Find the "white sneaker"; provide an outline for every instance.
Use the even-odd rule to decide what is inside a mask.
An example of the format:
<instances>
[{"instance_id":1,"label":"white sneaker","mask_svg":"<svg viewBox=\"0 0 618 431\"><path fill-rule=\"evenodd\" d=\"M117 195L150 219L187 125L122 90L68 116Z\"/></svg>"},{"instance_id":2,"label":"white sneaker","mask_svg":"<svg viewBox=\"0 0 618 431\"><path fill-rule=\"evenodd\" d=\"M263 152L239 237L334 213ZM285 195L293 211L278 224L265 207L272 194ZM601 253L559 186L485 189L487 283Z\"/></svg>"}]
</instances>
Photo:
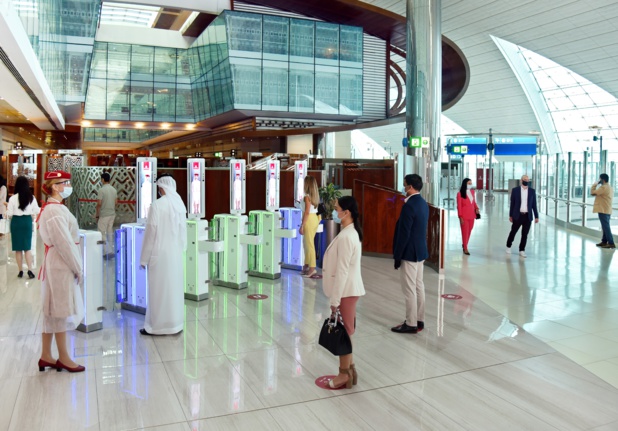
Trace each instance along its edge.
<instances>
[{"instance_id":1,"label":"white sneaker","mask_svg":"<svg viewBox=\"0 0 618 431\"><path fill-rule=\"evenodd\" d=\"M511 254L511 248L509 247L506 248L506 253L509 254Z\"/></svg>"},{"instance_id":2,"label":"white sneaker","mask_svg":"<svg viewBox=\"0 0 618 431\"><path fill-rule=\"evenodd\" d=\"M525 252L526 251L520 251L519 254L521 257L526 258L527 256Z\"/></svg>"}]
</instances>

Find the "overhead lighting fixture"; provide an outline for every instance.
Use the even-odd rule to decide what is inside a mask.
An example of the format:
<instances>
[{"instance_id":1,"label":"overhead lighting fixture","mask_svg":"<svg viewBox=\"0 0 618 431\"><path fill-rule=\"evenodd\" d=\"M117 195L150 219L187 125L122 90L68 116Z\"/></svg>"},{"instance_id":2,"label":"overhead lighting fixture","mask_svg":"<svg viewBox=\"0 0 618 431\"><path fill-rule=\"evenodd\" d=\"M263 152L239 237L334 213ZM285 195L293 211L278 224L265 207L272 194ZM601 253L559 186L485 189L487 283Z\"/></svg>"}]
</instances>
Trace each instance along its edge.
<instances>
[{"instance_id":1,"label":"overhead lighting fixture","mask_svg":"<svg viewBox=\"0 0 618 431\"><path fill-rule=\"evenodd\" d=\"M81 123L82 126L87 127L91 126L91 121L85 120L84 119Z\"/></svg>"},{"instance_id":2,"label":"overhead lighting fixture","mask_svg":"<svg viewBox=\"0 0 618 431\"><path fill-rule=\"evenodd\" d=\"M119 123L120 122L114 121L110 121L109 124L110 127L118 127Z\"/></svg>"},{"instance_id":3,"label":"overhead lighting fixture","mask_svg":"<svg viewBox=\"0 0 618 431\"><path fill-rule=\"evenodd\" d=\"M188 130L192 130L195 129L196 125L194 124L187 124L186 127Z\"/></svg>"},{"instance_id":4,"label":"overhead lighting fixture","mask_svg":"<svg viewBox=\"0 0 618 431\"><path fill-rule=\"evenodd\" d=\"M170 123L162 123L161 126L162 128L166 129L170 127Z\"/></svg>"},{"instance_id":5,"label":"overhead lighting fixture","mask_svg":"<svg viewBox=\"0 0 618 431\"><path fill-rule=\"evenodd\" d=\"M135 123L135 127L139 128L143 128L145 124L142 122L137 122L139 123Z\"/></svg>"}]
</instances>

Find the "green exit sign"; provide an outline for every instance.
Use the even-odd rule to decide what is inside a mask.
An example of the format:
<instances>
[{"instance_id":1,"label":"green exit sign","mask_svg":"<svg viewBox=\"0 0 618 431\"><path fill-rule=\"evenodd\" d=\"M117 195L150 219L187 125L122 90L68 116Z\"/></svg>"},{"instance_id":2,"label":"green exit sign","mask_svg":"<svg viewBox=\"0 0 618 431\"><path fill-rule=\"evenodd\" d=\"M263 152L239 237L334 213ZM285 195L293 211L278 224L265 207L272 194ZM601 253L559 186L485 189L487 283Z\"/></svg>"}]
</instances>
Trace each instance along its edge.
<instances>
[{"instance_id":1,"label":"green exit sign","mask_svg":"<svg viewBox=\"0 0 618 431\"><path fill-rule=\"evenodd\" d=\"M422 138L420 137L410 137L409 140L409 147L412 148L420 148L422 143Z\"/></svg>"}]
</instances>

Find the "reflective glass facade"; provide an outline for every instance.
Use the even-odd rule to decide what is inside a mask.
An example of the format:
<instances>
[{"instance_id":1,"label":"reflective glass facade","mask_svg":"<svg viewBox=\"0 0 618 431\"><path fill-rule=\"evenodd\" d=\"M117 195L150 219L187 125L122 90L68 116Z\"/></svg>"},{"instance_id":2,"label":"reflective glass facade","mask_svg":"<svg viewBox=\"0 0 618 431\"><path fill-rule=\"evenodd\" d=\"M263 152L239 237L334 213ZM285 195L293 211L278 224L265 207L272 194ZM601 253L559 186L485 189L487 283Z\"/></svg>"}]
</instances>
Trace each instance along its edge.
<instances>
[{"instance_id":1,"label":"reflective glass facade","mask_svg":"<svg viewBox=\"0 0 618 431\"><path fill-rule=\"evenodd\" d=\"M196 122L233 110L256 110L358 116L362 115L362 70L363 33L361 28L304 20L265 15L226 11L214 20L208 28L196 39L188 50L108 43L96 43L93 56L91 75L86 103L85 118L101 120Z\"/></svg>"},{"instance_id":2,"label":"reflective glass facade","mask_svg":"<svg viewBox=\"0 0 618 431\"><path fill-rule=\"evenodd\" d=\"M86 142L143 142L170 132L166 130L128 129L89 128L83 128L83 140Z\"/></svg>"},{"instance_id":3,"label":"reflective glass facade","mask_svg":"<svg viewBox=\"0 0 618 431\"><path fill-rule=\"evenodd\" d=\"M83 102L85 97L93 45L102 0L30 0L12 2L29 37L42 69L57 102Z\"/></svg>"}]
</instances>

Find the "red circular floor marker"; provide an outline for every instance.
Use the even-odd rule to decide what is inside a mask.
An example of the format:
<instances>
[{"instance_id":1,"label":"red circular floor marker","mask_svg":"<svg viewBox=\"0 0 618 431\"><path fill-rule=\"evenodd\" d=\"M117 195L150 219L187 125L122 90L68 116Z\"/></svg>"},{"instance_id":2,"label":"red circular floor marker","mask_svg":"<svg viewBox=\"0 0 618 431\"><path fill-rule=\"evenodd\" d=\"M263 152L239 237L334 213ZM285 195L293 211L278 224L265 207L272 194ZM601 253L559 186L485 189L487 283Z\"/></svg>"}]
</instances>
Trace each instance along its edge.
<instances>
[{"instance_id":1,"label":"red circular floor marker","mask_svg":"<svg viewBox=\"0 0 618 431\"><path fill-rule=\"evenodd\" d=\"M340 387L335 389L331 388L328 386L328 382L336 377L335 375L324 375L326 376L318 377L315 381L315 385L323 389L330 390L336 390L345 389L345 383L344 385Z\"/></svg>"},{"instance_id":2,"label":"red circular floor marker","mask_svg":"<svg viewBox=\"0 0 618 431\"><path fill-rule=\"evenodd\" d=\"M464 298L460 295L452 294L442 294L441 297L448 300L458 300Z\"/></svg>"},{"instance_id":3,"label":"red circular floor marker","mask_svg":"<svg viewBox=\"0 0 618 431\"><path fill-rule=\"evenodd\" d=\"M267 295L259 294L251 294L247 296L248 299L257 300L263 300L268 298L268 296Z\"/></svg>"},{"instance_id":4,"label":"red circular floor marker","mask_svg":"<svg viewBox=\"0 0 618 431\"><path fill-rule=\"evenodd\" d=\"M323 276L319 274L315 274L310 277L312 279L322 279L323 277Z\"/></svg>"}]
</instances>

